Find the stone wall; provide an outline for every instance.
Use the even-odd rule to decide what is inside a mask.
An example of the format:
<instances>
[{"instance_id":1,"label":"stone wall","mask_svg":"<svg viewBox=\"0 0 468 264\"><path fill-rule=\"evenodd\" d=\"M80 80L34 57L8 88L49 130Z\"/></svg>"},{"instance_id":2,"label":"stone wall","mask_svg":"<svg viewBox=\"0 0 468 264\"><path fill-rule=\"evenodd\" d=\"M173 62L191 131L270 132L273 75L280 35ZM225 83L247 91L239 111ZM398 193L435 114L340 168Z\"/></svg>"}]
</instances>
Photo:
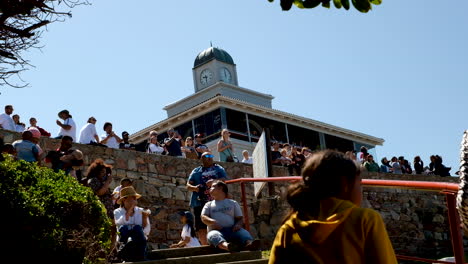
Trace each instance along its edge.
<instances>
[{"instance_id":1,"label":"stone wall","mask_svg":"<svg viewBox=\"0 0 468 264\"><path fill-rule=\"evenodd\" d=\"M181 228L177 211L189 209L189 202L190 194L186 189L186 182L190 173L195 167L201 164L197 161L124 150L120 150L77 144L73 146L83 151L85 163L82 171L86 171L88 165L97 158L101 158L107 163L113 166L113 180L112 188L118 185L121 179L126 177L133 180L136 190L144 196L139 201L141 206L151 209L152 213L151 218L152 231L149 238L152 248L163 248L179 240ZM452 255L446 205L444 195L433 192L384 188L366 188L364 190L364 206L372 208L378 211L382 214L395 250L399 254L431 258L435 257ZM275 193L271 196L267 195L267 188L263 191L260 199L256 199L253 194L253 184L246 184L247 199L249 206L249 216L251 232L254 236L261 239L264 249L269 248L277 230L289 208L283 198L290 182L275 183L274 187ZM404 180L458 182L458 178L433 176L378 174L364 174L362 178ZM246 177L252 177L252 166L239 163L221 163L231 179ZM55 150L59 145L60 141L56 139L42 138L40 144L44 151ZM20 133L10 133L0 129L0 134L6 143L10 143L19 138ZM240 202L240 187L238 183L229 186L231 197ZM274 176L282 176L287 175L287 170L283 167L274 167Z\"/></svg>"}]
</instances>

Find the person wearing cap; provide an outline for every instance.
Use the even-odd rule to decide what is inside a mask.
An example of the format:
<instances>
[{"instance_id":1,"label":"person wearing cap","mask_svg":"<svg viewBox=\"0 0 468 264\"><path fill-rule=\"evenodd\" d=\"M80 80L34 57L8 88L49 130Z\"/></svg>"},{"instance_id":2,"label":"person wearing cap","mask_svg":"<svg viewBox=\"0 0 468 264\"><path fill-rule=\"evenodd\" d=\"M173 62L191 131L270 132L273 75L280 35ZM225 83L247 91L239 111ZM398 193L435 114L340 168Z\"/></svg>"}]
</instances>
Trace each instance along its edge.
<instances>
[{"instance_id":1,"label":"person wearing cap","mask_svg":"<svg viewBox=\"0 0 468 264\"><path fill-rule=\"evenodd\" d=\"M210 152L203 152L201 159L202 165L194 169L189 176L187 183L187 188L191 193L190 206L193 210L195 217L195 228L202 245L208 245L206 236L207 234L207 227L200 218L203 207L211 198L209 192L209 188L214 180L220 179L221 180L227 180L227 174L223 167L213 162L213 154Z\"/></svg>"},{"instance_id":2,"label":"person wearing cap","mask_svg":"<svg viewBox=\"0 0 468 264\"><path fill-rule=\"evenodd\" d=\"M142 208L137 205L137 200L141 197L132 186L121 188L120 193L120 197L116 203L122 206L114 210L114 219L119 235L118 240L121 244L118 255L125 261L142 261L146 259L146 253L147 237L151 230L149 216L151 212ZM131 242L134 246L129 246ZM128 241L130 237L132 241Z\"/></svg>"},{"instance_id":3,"label":"person wearing cap","mask_svg":"<svg viewBox=\"0 0 468 264\"><path fill-rule=\"evenodd\" d=\"M89 117L86 125L83 126L80 131L80 134L78 142L82 144L94 144L99 143L99 138L95 125L97 121L94 117Z\"/></svg>"},{"instance_id":4,"label":"person wearing cap","mask_svg":"<svg viewBox=\"0 0 468 264\"><path fill-rule=\"evenodd\" d=\"M121 135L122 135L122 140L119 145L119 149L135 150L135 146L134 144L129 142L129 133L127 131L123 131Z\"/></svg>"},{"instance_id":5,"label":"person wearing cap","mask_svg":"<svg viewBox=\"0 0 468 264\"><path fill-rule=\"evenodd\" d=\"M31 140L37 147L39 151L38 154L38 163L40 166L41 162L41 161L44 156L44 152L41 147L40 148L39 141L41 136L41 132L37 128L33 127L29 127L31 128L26 129L32 133L32 137Z\"/></svg>"},{"instance_id":6,"label":"person wearing cap","mask_svg":"<svg viewBox=\"0 0 468 264\"><path fill-rule=\"evenodd\" d=\"M62 122L56 119L56 123L60 128L58 135L59 136L55 138L61 138L64 136L70 136L73 140L73 142L76 142L76 125L72 118L72 115L70 115L68 110L63 110L58 113L58 117L64 121Z\"/></svg>"},{"instance_id":7,"label":"person wearing cap","mask_svg":"<svg viewBox=\"0 0 468 264\"><path fill-rule=\"evenodd\" d=\"M196 238L196 233L194 227L194 218L191 212L189 211L181 211L177 213L181 216L180 220L184 225L182 229L181 236L181 240L177 243L170 246L170 248L196 247L201 246L201 245L197 237Z\"/></svg>"}]
</instances>

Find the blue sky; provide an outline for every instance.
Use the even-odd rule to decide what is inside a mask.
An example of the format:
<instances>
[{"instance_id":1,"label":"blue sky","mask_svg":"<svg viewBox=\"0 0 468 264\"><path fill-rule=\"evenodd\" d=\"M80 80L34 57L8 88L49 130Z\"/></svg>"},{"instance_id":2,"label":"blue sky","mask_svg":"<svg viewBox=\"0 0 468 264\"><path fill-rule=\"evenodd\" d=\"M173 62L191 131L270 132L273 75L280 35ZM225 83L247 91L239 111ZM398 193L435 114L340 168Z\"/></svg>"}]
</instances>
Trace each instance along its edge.
<instances>
[{"instance_id":1,"label":"blue sky","mask_svg":"<svg viewBox=\"0 0 468 264\"><path fill-rule=\"evenodd\" d=\"M118 0L99 0L90 5L73 8L73 18L49 26L41 41L42 49L25 52L23 56L35 66L20 76L31 85L22 89L0 87L2 104L14 104L16 112L25 123L32 116L37 117L39 125L56 135L58 131L55 121L60 110L68 108L79 128L83 126L90 115L96 116L99 134L105 121L113 122L116 132L128 131L132 133L166 118L163 107L194 92L192 69L196 55L212 44L230 53L236 63L240 86L275 96L273 108L386 139L384 145L377 148L378 158L404 155L410 162L415 155L420 155L427 166L431 154L441 154L446 165L452 167L452 174L458 170L460 142L464 130L468 128L466 105L468 97L468 63L467 0L445 3L421 1L386 0L366 15L353 10L315 8L310 10L293 9L287 12L281 11L278 0L271 4L266 0L246 0L160 1L144 0L133 2Z\"/></svg>"}]
</instances>

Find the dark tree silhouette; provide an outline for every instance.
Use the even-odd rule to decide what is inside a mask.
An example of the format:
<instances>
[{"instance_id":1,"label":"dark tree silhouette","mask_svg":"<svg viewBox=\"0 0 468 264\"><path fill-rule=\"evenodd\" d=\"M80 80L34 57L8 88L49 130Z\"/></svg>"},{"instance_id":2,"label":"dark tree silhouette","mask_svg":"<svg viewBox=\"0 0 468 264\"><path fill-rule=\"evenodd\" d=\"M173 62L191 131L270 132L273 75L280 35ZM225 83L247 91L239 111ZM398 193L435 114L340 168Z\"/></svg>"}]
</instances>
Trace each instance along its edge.
<instances>
[{"instance_id":1,"label":"dark tree silhouette","mask_svg":"<svg viewBox=\"0 0 468 264\"><path fill-rule=\"evenodd\" d=\"M63 21L67 18L71 17L70 9L77 5L84 4L88 4L87 0L0 0L0 86L7 85L14 87L23 87L27 85L20 78L19 73L32 66L27 59L23 58L22 53L31 48L40 48L39 44L39 40L43 32L48 24L58 21ZM9 81L12 76L19 76L19 83L13 83Z\"/></svg>"},{"instance_id":2,"label":"dark tree silhouette","mask_svg":"<svg viewBox=\"0 0 468 264\"><path fill-rule=\"evenodd\" d=\"M350 1L355 9L361 12L366 13L372 9L372 4L376 5L380 5L382 2L382 0L280 0L280 5L282 10L286 11L290 10L293 4L297 7L302 9L303 8L307 9L314 8L320 5L326 8L330 8L332 2L335 7L339 9L342 7L348 11L350 7ZM267 0L270 2L274 2L274 0Z\"/></svg>"}]
</instances>

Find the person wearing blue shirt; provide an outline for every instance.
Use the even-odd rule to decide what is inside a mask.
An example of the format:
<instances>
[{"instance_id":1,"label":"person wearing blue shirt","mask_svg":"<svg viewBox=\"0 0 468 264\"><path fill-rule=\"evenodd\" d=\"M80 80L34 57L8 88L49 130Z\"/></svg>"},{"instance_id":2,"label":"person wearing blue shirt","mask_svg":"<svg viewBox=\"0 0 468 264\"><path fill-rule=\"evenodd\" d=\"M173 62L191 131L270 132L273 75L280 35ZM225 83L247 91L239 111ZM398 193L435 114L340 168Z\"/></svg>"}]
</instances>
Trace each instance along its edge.
<instances>
[{"instance_id":1,"label":"person wearing blue shirt","mask_svg":"<svg viewBox=\"0 0 468 264\"><path fill-rule=\"evenodd\" d=\"M23 160L30 162L34 162L39 161L39 150L36 144L31 141L33 135L31 131L27 130L22 133L22 140L18 140L14 142L12 144L16 151L18 159Z\"/></svg>"},{"instance_id":2,"label":"person wearing blue shirt","mask_svg":"<svg viewBox=\"0 0 468 264\"><path fill-rule=\"evenodd\" d=\"M227 180L227 175L223 167L214 163L213 159L214 155L210 152L204 152L201 156L202 165L194 169L189 176L187 184L187 189L192 192L191 194L190 207L193 208L195 219L195 229L202 245L208 245L207 238L207 227L201 220L201 212L206 202L212 200L209 193L209 189L213 181L218 179L223 180Z\"/></svg>"}]
</instances>

